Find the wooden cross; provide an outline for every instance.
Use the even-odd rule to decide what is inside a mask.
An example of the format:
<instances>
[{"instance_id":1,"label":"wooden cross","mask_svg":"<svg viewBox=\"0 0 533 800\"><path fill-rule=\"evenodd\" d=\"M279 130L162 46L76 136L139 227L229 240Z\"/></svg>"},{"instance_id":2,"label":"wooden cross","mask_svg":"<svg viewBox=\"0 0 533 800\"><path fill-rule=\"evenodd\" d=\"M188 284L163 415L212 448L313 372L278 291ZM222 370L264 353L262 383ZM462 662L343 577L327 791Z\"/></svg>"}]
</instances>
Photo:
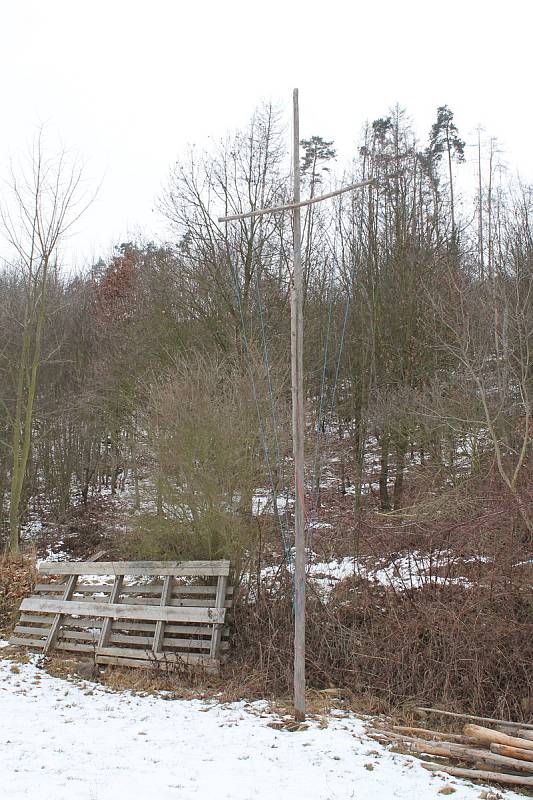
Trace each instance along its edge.
<instances>
[{"instance_id":1,"label":"wooden cross","mask_svg":"<svg viewBox=\"0 0 533 800\"><path fill-rule=\"evenodd\" d=\"M293 270L291 290L291 371L292 401L292 428L295 486L295 556L294 575L295 591L294 654L294 702L295 718L302 721L305 717L305 587L306 569L305 536L304 447L305 422L304 417L303 345L303 280L301 250L301 224L300 209L350 191L354 191L376 183L372 178L304 201L300 201L300 154L298 89L293 89L293 202L285 205L251 211L246 213L219 217L218 222L228 222L288 211L293 211Z\"/></svg>"}]
</instances>

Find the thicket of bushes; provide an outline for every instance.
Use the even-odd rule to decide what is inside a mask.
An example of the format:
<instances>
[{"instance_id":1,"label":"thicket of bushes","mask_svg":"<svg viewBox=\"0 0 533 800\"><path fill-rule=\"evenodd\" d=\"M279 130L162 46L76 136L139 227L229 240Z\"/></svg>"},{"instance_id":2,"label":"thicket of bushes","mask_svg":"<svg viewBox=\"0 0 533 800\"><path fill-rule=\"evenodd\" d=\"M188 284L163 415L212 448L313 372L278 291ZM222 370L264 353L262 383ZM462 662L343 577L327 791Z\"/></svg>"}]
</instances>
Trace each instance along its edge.
<instances>
[{"instance_id":1,"label":"thicket of bushes","mask_svg":"<svg viewBox=\"0 0 533 800\"><path fill-rule=\"evenodd\" d=\"M308 598L306 678L310 688L338 687L351 692L358 706L374 711L386 711L411 704L440 705L446 708L501 718L528 720L533 717L533 598L531 592L505 583L472 589L455 586L415 589L398 593L356 578L324 604L316 595ZM292 586L289 580L275 591L264 591L256 603L239 603L235 612L236 621L231 669L242 672L243 678L260 693L290 693L292 685Z\"/></svg>"}]
</instances>

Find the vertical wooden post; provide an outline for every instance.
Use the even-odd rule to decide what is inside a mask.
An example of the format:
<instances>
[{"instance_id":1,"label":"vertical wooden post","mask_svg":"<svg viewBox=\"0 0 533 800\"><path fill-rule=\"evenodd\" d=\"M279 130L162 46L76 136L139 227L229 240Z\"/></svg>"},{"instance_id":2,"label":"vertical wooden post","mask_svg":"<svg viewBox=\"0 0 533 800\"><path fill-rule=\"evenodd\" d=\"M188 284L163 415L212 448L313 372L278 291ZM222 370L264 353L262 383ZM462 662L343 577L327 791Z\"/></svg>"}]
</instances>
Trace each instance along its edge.
<instances>
[{"instance_id":1,"label":"vertical wooden post","mask_svg":"<svg viewBox=\"0 0 533 800\"><path fill-rule=\"evenodd\" d=\"M295 580L294 673L294 703L296 720L302 720L305 716L305 593L306 587L305 518L304 453L305 422L304 417L303 352L303 282L301 252L301 225L300 208L352 191L375 184L375 179L371 178L305 201L300 201L299 114L298 89L293 89L293 154L294 196L293 203L218 217L220 223L258 217L267 214L278 213L291 210L293 214L293 273L291 291L291 362L293 450L295 477Z\"/></svg>"},{"instance_id":2,"label":"vertical wooden post","mask_svg":"<svg viewBox=\"0 0 533 800\"><path fill-rule=\"evenodd\" d=\"M304 408L303 385L303 283L301 253L301 226L300 207L293 209L293 279L291 295L291 363L293 450L295 477L295 570L294 681L294 700L295 718L302 721L305 717L305 522L304 479ZM293 157L294 203L300 203L300 173L299 112L298 89L293 90Z\"/></svg>"}]
</instances>

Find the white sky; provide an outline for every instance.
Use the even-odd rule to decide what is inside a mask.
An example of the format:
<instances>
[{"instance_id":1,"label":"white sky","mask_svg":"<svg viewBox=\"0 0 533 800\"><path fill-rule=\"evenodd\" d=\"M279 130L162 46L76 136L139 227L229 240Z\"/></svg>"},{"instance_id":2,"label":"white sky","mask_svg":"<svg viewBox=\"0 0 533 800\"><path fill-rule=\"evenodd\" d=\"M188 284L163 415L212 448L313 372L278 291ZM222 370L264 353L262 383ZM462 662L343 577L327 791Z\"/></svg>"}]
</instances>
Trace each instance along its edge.
<instances>
[{"instance_id":1,"label":"white sky","mask_svg":"<svg viewBox=\"0 0 533 800\"><path fill-rule=\"evenodd\" d=\"M289 123L292 87L300 88L302 138L315 134L335 140L340 156L347 158L354 149L363 121L381 116L396 102L405 107L424 137L435 117L437 105L449 104L463 138L473 143L479 123L504 146L506 160L528 180L533 179L531 77L533 5L530 0L448 0L444 2L408 0L302 2L298 0L143 0L0 0L0 68L3 108L0 130L0 175L5 176L9 158L27 150L40 124L45 124L49 139L79 153L87 163L86 176L94 186L103 181L96 201L78 225L69 245L68 254L81 266L137 232L150 236L165 230L153 205L173 161L185 152L188 142L209 147L209 137L217 138L247 122L255 106L264 98L284 105Z\"/></svg>"}]
</instances>

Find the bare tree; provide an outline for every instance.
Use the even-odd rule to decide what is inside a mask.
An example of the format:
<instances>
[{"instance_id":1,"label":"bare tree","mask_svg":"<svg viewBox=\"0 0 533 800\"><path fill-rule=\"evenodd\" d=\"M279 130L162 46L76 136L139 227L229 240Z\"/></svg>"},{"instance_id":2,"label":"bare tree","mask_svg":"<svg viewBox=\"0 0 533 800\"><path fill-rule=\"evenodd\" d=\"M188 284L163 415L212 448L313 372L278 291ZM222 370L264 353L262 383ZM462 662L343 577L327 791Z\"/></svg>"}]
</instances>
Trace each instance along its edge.
<instances>
[{"instance_id":1,"label":"bare tree","mask_svg":"<svg viewBox=\"0 0 533 800\"><path fill-rule=\"evenodd\" d=\"M58 266L58 250L61 240L87 207L88 203L81 186L82 174L81 165L70 162L64 152L50 159L43 152L42 131L36 139L28 165L20 170L12 168L8 199L0 208L0 220L4 234L15 255L15 266L19 271L24 285L24 305L20 322L20 350L14 372L14 407L11 422L11 476L9 523L10 533L9 546L11 553L19 550L20 507L32 441L34 407L38 384L38 374L42 359L42 339L45 322L50 281Z\"/></svg>"}]
</instances>

